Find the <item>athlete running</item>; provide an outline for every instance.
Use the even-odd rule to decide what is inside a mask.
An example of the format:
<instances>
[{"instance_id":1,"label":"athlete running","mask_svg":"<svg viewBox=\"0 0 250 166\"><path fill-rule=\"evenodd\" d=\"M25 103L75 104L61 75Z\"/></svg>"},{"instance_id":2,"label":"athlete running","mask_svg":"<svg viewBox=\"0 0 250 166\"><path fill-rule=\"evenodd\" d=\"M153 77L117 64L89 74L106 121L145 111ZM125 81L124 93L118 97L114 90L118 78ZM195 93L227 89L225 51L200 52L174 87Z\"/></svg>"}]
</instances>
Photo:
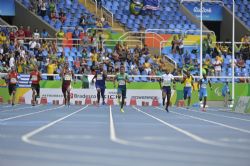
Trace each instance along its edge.
<instances>
[{"instance_id":1,"label":"athlete running","mask_svg":"<svg viewBox=\"0 0 250 166\"><path fill-rule=\"evenodd\" d=\"M123 108L125 99L126 97L126 83L130 83L129 82L128 74L125 73L125 68L126 67L122 66L120 68L120 73L117 74L114 79L114 86L115 88L115 83L117 80L118 84L117 92L118 96L118 102L121 107L120 106L120 111L123 112L124 112ZM122 96L122 100L120 103L120 99Z\"/></svg>"},{"instance_id":2,"label":"athlete running","mask_svg":"<svg viewBox=\"0 0 250 166\"><path fill-rule=\"evenodd\" d=\"M159 82L160 86L162 90L163 107L165 104L165 100L167 95L167 101L165 109L168 113L169 112L168 108L170 103L171 95L171 84L173 81L173 85L174 83L175 85L174 76L170 73L169 72L166 68L165 73L166 74L163 74Z\"/></svg>"},{"instance_id":3,"label":"athlete running","mask_svg":"<svg viewBox=\"0 0 250 166\"><path fill-rule=\"evenodd\" d=\"M103 70L103 66L101 63L99 66L99 69L96 70L96 73L92 80L92 83L94 83L94 79L96 79L95 86L96 86L97 94L97 101L99 105L100 102L100 96L102 96L103 103L102 101L103 106L105 103L105 90L106 88L105 83L107 76L106 71Z\"/></svg>"},{"instance_id":4,"label":"athlete running","mask_svg":"<svg viewBox=\"0 0 250 166\"><path fill-rule=\"evenodd\" d=\"M203 74L203 78L199 81L199 87L198 85L199 91L199 99L201 102L203 98L204 98L202 111L206 111L205 109L207 98L207 85L208 83L211 89L212 89L211 83L210 80L207 79L206 74Z\"/></svg>"},{"instance_id":5,"label":"athlete running","mask_svg":"<svg viewBox=\"0 0 250 166\"><path fill-rule=\"evenodd\" d=\"M69 106L70 104L70 99L71 83L72 79L76 80L75 79L75 77L73 71L69 68L69 64L67 63L65 63L65 65L61 72L60 77L61 75L62 81L62 91L64 98L64 104Z\"/></svg>"},{"instance_id":6,"label":"athlete running","mask_svg":"<svg viewBox=\"0 0 250 166\"><path fill-rule=\"evenodd\" d=\"M37 98L40 97L40 85L39 83L41 79L42 79L41 74L38 70L38 68L39 67L35 66L33 71L30 74L30 76L28 84L30 84L30 81L32 81L31 87L32 89L32 106L35 106Z\"/></svg>"},{"instance_id":7,"label":"athlete running","mask_svg":"<svg viewBox=\"0 0 250 166\"><path fill-rule=\"evenodd\" d=\"M183 89L184 96L184 100L188 99L188 104L187 109L189 109L191 101L192 90L192 86L194 90L193 78L190 74L189 70L187 73L187 76L184 76L182 81L180 82L183 83L184 83L184 91Z\"/></svg>"},{"instance_id":8,"label":"athlete running","mask_svg":"<svg viewBox=\"0 0 250 166\"><path fill-rule=\"evenodd\" d=\"M9 94L11 98L11 103L13 107L15 103L15 102L16 86L17 88L18 78L18 72L17 74L16 69L15 67L11 67L11 71L8 73L7 77L6 82L8 86L8 88Z\"/></svg>"}]
</instances>

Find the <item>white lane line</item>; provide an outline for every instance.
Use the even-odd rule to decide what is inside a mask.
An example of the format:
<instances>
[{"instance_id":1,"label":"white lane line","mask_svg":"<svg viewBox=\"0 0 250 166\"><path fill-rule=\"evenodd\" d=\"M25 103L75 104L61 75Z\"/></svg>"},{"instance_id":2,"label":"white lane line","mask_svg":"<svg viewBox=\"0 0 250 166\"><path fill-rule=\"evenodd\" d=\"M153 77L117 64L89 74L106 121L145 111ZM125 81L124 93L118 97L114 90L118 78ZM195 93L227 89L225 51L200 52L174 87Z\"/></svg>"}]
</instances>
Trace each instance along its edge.
<instances>
[{"instance_id":1,"label":"white lane line","mask_svg":"<svg viewBox=\"0 0 250 166\"><path fill-rule=\"evenodd\" d=\"M198 142L210 145L218 146L229 147L225 144L219 143L214 141L208 140L201 137L190 132L175 126L154 116L143 111L133 106L133 108L139 112L140 112L158 121L163 124L164 124L169 127L185 135Z\"/></svg>"},{"instance_id":2,"label":"white lane line","mask_svg":"<svg viewBox=\"0 0 250 166\"><path fill-rule=\"evenodd\" d=\"M230 116L218 114L210 113L211 112L206 112L194 110L191 110L197 113L203 114L207 114L219 117L223 117L233 119L244 121L250 122L250 119L239 118L237 117Z\"/></svg>"},{"instance_id":3,"label":"white lane line","mask_svg":"<svg viewBox=\"0 0 250 166\"><path fill-rule=\"evenodd\" d=\"M110 116L110 140L117 143L125 145L129 145L129 142L125 140L117 138L116 135L114 124L112 113L111 104L110 106L109 114Z\"/></svg>"},{"instance_id":4,"label":"white lane line","mask_svg":"<svg viewBox=\"0 0 250 166\"><path fill-rule=\"evenodd\" d=\"M0 118L0 122L4 122L5 121L14 119L28 116L35 114L36 114L48 111L57 109L63 107L64 105L54 108L51 108L43 110L36 112L25 114L20 115L12 117L1 119Z\"/></svg>"},{"instance_id":5,"label":"white lane line","mask_svg":"<svg viewBox=\"0 0 250 166\"><path fill-rule=\"evenodd\" d=\"M23 141L30 144L39 145L43 145L38 143L40 142L38 141L34 141L30 139L33 136L52 126L69 117L83 110L88 107L88 105L70 114L56 120L48 124L43 126L28 133L22 136L22 141Z\"/></svg>"},{"instance_id":6,"label":"white lane line","mask_svg":"<svg viewBox=\"0 0 250 166\"><path fill-rule=\"evenodd\" d=\"M8 105L1 107L4 108L13 107L12 105L8 104ZM14 108L16 106L21 104L16 104L15 103Z\"/></svg>"},{"instance_id":7,"label":"white lane line","mask_svg":"<svg viewBox=\"0 0 250 166\"><path fill-rule=\"evenodd\" d=\"M245 133L246 133L250 134L250 131L248 130L243 129L236 127L232 126L217 122L210 120L205 119L194 116L189 115L176 112L171 111L172 113L187 117L195 119L206 122L221 126L227 128L231 129ZM187 110L188 109L182 108L180 106L180 110L181 109ZM163 110L162 108L157 107L158 109Z\"/></svg>"},{"instance_id":8,"label":"white lane line","mask_svg":"<svg viewBox=\"0 0 250 166\"><path fill-rule=\"evenodd\" d=\"M37 106L32 106L20 108L15 109L11 110L12 109L8 110L0 111L0 113L12 111L21 110L29 108L36 108L42 106L40 105L35 105Z\"/></svg>"},{"instance_id":9,"label":"white lane line","mask_svg":"<svg viewBox=\"0 0 250 166\"><path fill-rule=\"evenodd\" d=\"M249 113L241 112L237 112L231 110L233 109L229 109L223 108L225 109L221 108L217 109L213 108L207 108L207 110L214 112L224 112L234 114L248 115L249 115Z\"/></svg>"},{"instance_id":10,"label":"white lane line","mask_svg":"<svg viewBox=\"0 0 250 166\"><path fill-rule=\"evenodd\" d=\"M116 150L117 153L107 151L106 148L104 148L93 146L76 146L68 144L63 144L51 143L42 141L38 141L33 139L29 139L36 134L35 131L31 131L34 133L29 133L22 136L22 141L26 142L26 143L42 147L51 148L70 151L85 153L92 154L100 154L105 155L109 154L111 155L120 156L117 154L121 154L123 156L128 156L129 153L134 156L139 157L144 157L142 158L146 157L140 153L123 150L117 149ZM110 137L115 140L116 142L117 143L125 145L138 147L143 148L158 150L161 150L169 152L178 152L182 154L201 155L216 156L238 158L247 158L248 160L248 155L245 156L236 154L225 154L223 153L215 154L212 152L208 152L203 150L197 149L189 149L177 146L172 146L168 145L164 146L160 145L145 144L127 141L125 140L120 141L116 141L116 139L121 140L116 137L115 129L114 124L113 117L111 111L111 117L110 122L112 123L110 129L113 128Z\"/></svg>"}]
</instances>

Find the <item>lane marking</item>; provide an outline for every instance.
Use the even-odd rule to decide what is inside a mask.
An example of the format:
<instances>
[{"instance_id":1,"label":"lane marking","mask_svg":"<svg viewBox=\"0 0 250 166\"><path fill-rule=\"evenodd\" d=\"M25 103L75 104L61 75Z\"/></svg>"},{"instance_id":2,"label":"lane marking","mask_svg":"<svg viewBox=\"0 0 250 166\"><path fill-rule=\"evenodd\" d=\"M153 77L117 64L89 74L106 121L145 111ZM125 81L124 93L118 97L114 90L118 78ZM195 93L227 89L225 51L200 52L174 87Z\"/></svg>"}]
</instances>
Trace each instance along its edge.
<instances>
[{"instance_id":1,"label":"lane marking","mask_svg":"<svg viewBox=\"0 0 250 166\"><path fill-rule=\"evenodd\" d=\"M163 124L164 124L169 127L185 135L198 142L210 145L222 147L233 148L240 149L249 150L249 148L242 146L235 146L227 144L214 141L203 138L188 131L180 128L158 118L139 109L134 106L132 107L139 112L140 112L158 121ZM165 113L165 110L157 107L156 108L164 111Z\"/></svg>"},{"instance_id":2,"label":"lane marking","mask_svg":"<svg viewBox=\"0 0 250 166\"><path fill-rule=\"evenodd\" d=\"M233 119L244 121L250 122L250 119L239 118L237 117L230 116L218 114L210 113L211 112L206 112L195 110L191 110L193 111L201 114L205 113L203 114L207 114L219 117L223 117Z\"/></svg>"},{"instance_id":3,"label":"lane marking","mask_svg":"<svg viewBox=\"0 0 250 166\"><path fill-rule=\"evenodd\" d=\"M23 141L27 143L32 144L39 145L39 142L38 141L34 141L30 139L33 136L52 126L75 114L83 110L88 107L88 105L70 114L58 119L54 121L49 123L49 124L43 126L28 133L22 136L22 141Z\"/></svg>"},{"instance_id":4,"label":"lane marking","mask_svg":"<svg viewBox=\"0 0 250 166\"><path fill-rule=\"evenodd\" d=\"M107 151L107 148L102 148L94 146L77 146L66 144L51 143L42 141L38 141L30 138L32 137L39 132L40 132L47 129L43 127L44 129L39 128L24 135L23 135L21 139L25 142L29 144L48 148L52 148L57 149L71 151L88 153L89 154L97 154L106 155L108 154L114 156L128 156L129 153L135 157L144 157L142 158L146 157L140 153L131 151L132 150L121 150L121 148L116 148L116 153ZM154 145L146 143L147 144L135 143L124 140L121 142L119 141L115 143L125 143L125 145L133 146L137 147L163 151L171 152L175 152L182 153L182 155L186 155L188 154L193 155L197 155L197 154L201 155L218 156L224 157L241 158L248 158L248 155L244 156L235 154L226 154L224 153L214 154L214 151L211 152L198 149L189 149L177 146L173 146L165 145L166 146L158 145ZM117 141L112 113L111 111L110 113L112 120L110 129L113 128L111 133L110 131L110 136ZM122 140L123 139L118 139L118 140ZM147 154L150 155L152 154Z\"/></svg>"},{"instance_id":5,"label":"lane marking","mask_svg":"<svg viewBox=\"0 0 250 166\"><path fill-rule=\"evenodd\" d=\"M63 107L64 105L54 108L51 108L47 109L32 113L24 114L12 117L1 119L0 118L0 122L4 122L5 121L19 118L29 116L31 115L40 113L48 111L57 109Z\"/></svg>"},{"instance_id":6,"label":"lane marking","mask_svg":"<svg viewBox=\"0 0 250 166\"><path fill-rule=\"evenodd\" d=\"M12 111L21 110L29 108L36 108L42 106L40 105L35 105L37 106L32 106L19 108L11 110L6 110L0 111L0 113Z\"/></svg>"},{"instance_id":7,"label":"lane marking","mask_svg":"<svg viewBox=\"0 0 250 166\"><path fill-rule=\"evenodd\" d=\"M13 107L13 106L9 104L7 105L1 107L3 108ZM21 104L15 104L14 107L20 105Z\"/></svg>"},{"instance_id":8,"label":"lane marking","mask_svg":"<svg viewBox=\"0 0 250 166\"><path fill-rule=\"evenodd\" d=\"M217 122L210 120L205 119L190 115L180 113L172 111L170 112L176 114L187 117L194 119L195 119L206 122L221 126L227 128L231 129L245 133L246 133L250 134L250 131L245 129L243 129L236 127L224 124L224 123ZM187 110L188 109L182 108L180 106L180 110L181 109ZM164 109L157 107L159 109L164 111Z\"/></svg>"}]
</instances>

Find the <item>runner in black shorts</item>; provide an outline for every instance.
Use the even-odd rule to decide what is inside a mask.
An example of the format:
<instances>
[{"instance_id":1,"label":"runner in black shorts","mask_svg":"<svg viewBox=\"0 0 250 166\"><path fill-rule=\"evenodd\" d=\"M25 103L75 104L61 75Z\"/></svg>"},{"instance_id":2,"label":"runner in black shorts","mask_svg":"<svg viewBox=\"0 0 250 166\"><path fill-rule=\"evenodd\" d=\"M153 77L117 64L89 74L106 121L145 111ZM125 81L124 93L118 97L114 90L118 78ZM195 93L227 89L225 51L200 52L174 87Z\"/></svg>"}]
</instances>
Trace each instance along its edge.
<instances>
[{"instance_id":1,"label":"runner in black shorts","mask_svg":"<svg viewBox=\"0 0 250 166\"><path fill-rule=\"evenodd\" d=\"M11 101L12 105L14 105L15 97L16 90L18 79L18 73L16 71L15 67L11 67L11 70L7 76L7 82L8 86L9 94L12 98Z\"/></svg>"},{"instance_id":2,"label":"runner in black shorts","mask_svg":"<svg viewBox=\"0 0 250 166\"><path fill-rule=\"evenodd\" d=\"M30 74L30 78L28 83L30 83L30 79L32 82L31 86L32 90L32 105L34 106L36 102L36 100L40 95L40 85L39 83L41 79L41 74L38 70L37 66L35 66L33 71Z\"/></svg>"}]
</instances>

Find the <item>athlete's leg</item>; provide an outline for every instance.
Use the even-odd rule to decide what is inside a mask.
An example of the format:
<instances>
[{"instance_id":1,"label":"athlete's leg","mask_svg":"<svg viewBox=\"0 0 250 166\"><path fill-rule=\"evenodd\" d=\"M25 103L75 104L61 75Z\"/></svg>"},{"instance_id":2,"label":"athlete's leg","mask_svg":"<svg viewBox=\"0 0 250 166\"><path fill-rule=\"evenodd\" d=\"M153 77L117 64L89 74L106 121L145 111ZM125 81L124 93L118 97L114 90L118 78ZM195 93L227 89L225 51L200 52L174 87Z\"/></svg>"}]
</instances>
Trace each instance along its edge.
<instances>
[{"instance_id":1,"label":"athlete's leg","mask_svg":"<svg viewBox=\"0 0 250 166\"><path fill-rule=\"evenodd\" d=\"M103 102L104 105L105 103L105 87L103 88L101 88L101 94Z\"/></svg>"},{"instance_id":2,"label":"athlete's leg","mask_svg":"<svg viewBox=\"0 0 250 166\"><path fill-rule=\"evenodd\" d=\"M164 88L163 86L162 93L162 101L163 107L165 105L166 93L165 89Z\"/></svg>"},{"instance_id":3,"label":"athlete's leg","mask_svg":"<svg viewBox=\"0 0 250 166\"><path fill-rule=\"evenodd\" d=\"M206 105L207 99L206 95L204 98L203 108L204 110Z\"/></svg>"},{"instance_id":4,"label":"athlete's leg","mask_svg":"<svg viewBox=\"0 0 250 166\"><path fill-rule=\"evenodd\" d=\"M36 96L35 98L36 94L36 91L34 87L32 87L32 104L34 107L36 100Z\"/></svg>"},{"instance_id":5,"label":"athlete's leg","mask_svg":"<svg viewBox=\"0 0 250 166\"><path fill-rule=\"evenodd\" d=\"M170 104L171 94L171 92L168 92L167 95L167 100L166 109L168 112L168 108Z\"/></svg>"},{"instance_id":6,"label":"athlete's leg","mask_svg":"<svg viewBox=\"0 0 250 166\"><path fill-rule=\"evenodd\" d=\"M122 89L122 95L121 108L121 112L124 112L123 108L125 99L126 97L126 89Z\"/></svg>"},{"instance_id":7,"label":"athlete's leg","mask_svg":"<svg viewBox=\"0 0 250 166\"><path fill-rule=\"evenodd\" d=\"M15 102L15 98L16 90L13 90L12 95L12 104L13 106Z\"/></svg>"},{"instance_id":8,"label":"athlete's leg","mask_svg":"<svg viewBox=\"0 0 250 166\"><path fill-rule=\"evenodd\" d=\"M64 104L67 105L67 98L66 93L66 89L63 85L62 90L62 91L64 98Z\"/></svg>"},{"instance_id":9,"label":"athlete's leg","mask_svg":"<svg viewBox=\"0 0 250 166\"><path fill-rule=\"evenodd\" d=\"M71 88L69 86L66 93L67 93L66 97L67 95L67 104L70 105L70 92Z\"/></svg>"},{"instance_id":10,"label":"athlete's leg","mask_svg":"<svg viewBox=\"0 0 250 166\"><path fill-rule=\"evenodd\" d=\"M97 101L99 105L100 100L100 96L101 90L100 88L97 88Z\"/></svg>"},{"instance_id":11,"label":"athlete's leg","mask_svg":"<svg viewBox=\"0 0 250 166\"><path fill-rule=\"evenodd\" d=\"M117 91L118 99L118 103L120 106L120 99L122 94L122 90L118 87Z\"/></svg>"}]
</instances>

